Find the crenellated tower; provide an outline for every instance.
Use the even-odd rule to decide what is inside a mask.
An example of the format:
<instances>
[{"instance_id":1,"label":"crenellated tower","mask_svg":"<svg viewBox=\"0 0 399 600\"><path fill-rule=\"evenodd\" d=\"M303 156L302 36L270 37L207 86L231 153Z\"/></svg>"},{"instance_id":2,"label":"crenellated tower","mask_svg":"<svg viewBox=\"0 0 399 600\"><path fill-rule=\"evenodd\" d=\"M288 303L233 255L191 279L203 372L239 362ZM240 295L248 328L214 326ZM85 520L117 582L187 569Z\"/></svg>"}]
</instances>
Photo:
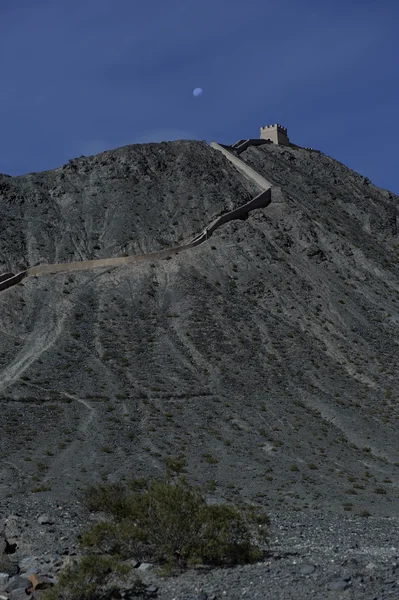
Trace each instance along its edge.
<instances>
[{"instance_id":1,"label":"crenellated tower","mask_svg":"<svg viewBox=\"0 0 399 600\"><path fill-rule=\"evenodd\" d=\"M260 128L260 138L262 139L269 140L278 145L290 145L289 139L287 133L287 128L284 127L278 124L273 124L275 125L271 125L265 126Z\"/></svg>"}]
</instances>

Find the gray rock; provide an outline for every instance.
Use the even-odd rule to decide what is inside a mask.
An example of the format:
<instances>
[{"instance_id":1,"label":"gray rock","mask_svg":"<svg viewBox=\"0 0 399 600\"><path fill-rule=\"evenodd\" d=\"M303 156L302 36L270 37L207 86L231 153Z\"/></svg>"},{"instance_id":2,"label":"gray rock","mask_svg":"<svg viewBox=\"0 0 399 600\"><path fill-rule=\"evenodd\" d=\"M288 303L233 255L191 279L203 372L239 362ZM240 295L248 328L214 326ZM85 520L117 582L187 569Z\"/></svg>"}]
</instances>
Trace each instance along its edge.
<instances>
[{"instance_id":1,"label":"gray rock","mask_svg":"<svg viewBox=\"0 0 399 600\"><path fill-rule=\"evenodd\" d=\"M19 561L19 564L20 572L23 573L32 568L33 565L38 565L41 561L40 557L36 556L28 556L30 557L25 557Z\"/></svg>"},{"instance_id":2,"label":"gray rock","mask_svg":"<svg viewBox=\"0 0 399 600\"><path fill-rule=\"evenodd\" d=\"M53 522L47 514L42 514L44 515L39 516L37 520L38 520L39 525L48 524L53 524Z\"/></svg>"},{"instance_id":3,"label":"gray rock","mask_svg":"<svg viewBox=\"0 0 399 600\"><path fill-rule=\"evenodd\" d=\"M29 597L23 589L19 589L12 591L10 594L10 600L27 600Z\"/></svg>"},{"instance_id":4,"label":"gray rock","mask_svg":"<svg viewBox=\"0 0 399 600\"><path fill-rule=\"evenodd\" d=\"M303 575L308 575L314 572L315 570L315 566L311 564L307 565L301 565L300 569L300 573Z\"/></svg>"},{"instance_id":5,"label":"gray rock","mask_svg":"<svg viewBox=\"0 0 399 600\"><path fill-rule=\"evenodd\" d=\"M139 567L138 565L138 570L143 571L147 571L153 569L153 568L154 565L151 563L142 562L144 563L140 563Z\"/></svg>"},{"instance_id":6,"label":"gray rock","mask_svg":"<svg viewBox=\"0 0 399 600\"><path fill-rule=\"evenodd\" d=\"M134 569L136 569L140 566L141 562L133 558L132 558L125 561L124 562L129 566Z\"/></svg>"},{"instance_id":7,"label":"gray rock","mask_svg":"<svg viewBox=\"0 0 399 600\"><path fill-rule=\"evenodd\" d=\"M20 589L24 590L31 586L31 583L29 579L16 575L18 576L13 576L9 581L7 585L4 589L4 591L8 592L12 592L16 590L20 590Z\"/></svg>"},{"instance_id":8,"label":"gray rock","mask_svg":"<svg viewBox=\"0 0 399 600\"><path fill-rule=\"evenodd\" d=\"M10 576L9 574L5 573L0 573L0 589L6 586L9 580Z\"/></svg>"},{"instance_id":9,"label":"gray rock","mask_svg":"<svg viewBox=\"0 0 399 600\"><path fill-rule=\"evenodd\" d=\"M351 583L350 582L345 580L346 579L339 579L328 583L327 588L330 590L344 590L348 589L351 585Z\"/></svg>"}]
</instances>

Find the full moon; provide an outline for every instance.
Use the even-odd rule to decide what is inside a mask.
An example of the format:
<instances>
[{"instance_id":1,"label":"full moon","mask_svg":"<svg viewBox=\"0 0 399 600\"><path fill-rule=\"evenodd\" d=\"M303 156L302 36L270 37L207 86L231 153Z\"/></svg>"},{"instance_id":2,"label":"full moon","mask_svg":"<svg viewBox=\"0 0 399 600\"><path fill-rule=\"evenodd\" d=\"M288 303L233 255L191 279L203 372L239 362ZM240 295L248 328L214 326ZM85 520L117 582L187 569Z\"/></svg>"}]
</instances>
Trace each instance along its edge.
<instances>
[{"instance_id":1,"label":"full moon","mask_svg":"<svg viewBox=\"0 0 399 600\"><path fill-rule=\"evenodd\" d=\"M203 90L202 88L195 88L193 92L193 95L196 97L200 96L201 94L202 96Z\"/></svg>"}]
</instances>

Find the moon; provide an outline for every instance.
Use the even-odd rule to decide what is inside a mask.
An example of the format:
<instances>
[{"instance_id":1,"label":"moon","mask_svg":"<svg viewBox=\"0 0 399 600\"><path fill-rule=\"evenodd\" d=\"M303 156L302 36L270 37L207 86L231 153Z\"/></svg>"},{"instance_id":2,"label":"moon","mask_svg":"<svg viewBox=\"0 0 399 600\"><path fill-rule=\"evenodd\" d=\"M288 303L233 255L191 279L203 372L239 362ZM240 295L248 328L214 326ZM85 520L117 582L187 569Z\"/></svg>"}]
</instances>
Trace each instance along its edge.
<instances>
[{"instance_id":1,"label":"moon","mask_svg":"<svg viewBox=\"0 0 399 600\"><path fill-rule=\"evenodd\" d=\"M193 96L197 97L201 95L202 95L203 91L203 89L201 88L195 88L193 92Z\"/></svg>"}]
</instances>

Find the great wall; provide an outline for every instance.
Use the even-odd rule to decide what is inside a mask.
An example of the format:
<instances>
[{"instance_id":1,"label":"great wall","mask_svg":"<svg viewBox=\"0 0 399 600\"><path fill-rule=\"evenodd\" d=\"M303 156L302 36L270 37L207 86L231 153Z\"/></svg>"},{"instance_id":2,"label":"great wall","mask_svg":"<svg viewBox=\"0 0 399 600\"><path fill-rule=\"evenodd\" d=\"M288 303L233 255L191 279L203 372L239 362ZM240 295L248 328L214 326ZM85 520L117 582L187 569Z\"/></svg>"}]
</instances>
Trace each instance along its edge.
<instances>
[{"instance_id":1,"label":"great wall","mask_svg":"<svg viewBox=\"0 0 399 600\"><path fill-rule=\"evenodd\" d=\"M241 140L230 146L211 142L210 146L224 154L237 170L256 185L261 190L258 195L248 202L216 218L204 229L202 233L196 236L188 243L151 253L85 261L73 261L69 263L47 264L31 267L16 274L10 273L0 274L0 291L5 290L19 283L27 277L66 272L120 266L141 262L165 259L201 244L208 240L214 231L222 225L232 220L245 218L252 210L267 207L272 201L272 192L274 186L237 156L251 145L255 146L273 143L283 145L289 145L286 128L276 124L261 128L261 138Z\"/></svg>"}]
</instances>

